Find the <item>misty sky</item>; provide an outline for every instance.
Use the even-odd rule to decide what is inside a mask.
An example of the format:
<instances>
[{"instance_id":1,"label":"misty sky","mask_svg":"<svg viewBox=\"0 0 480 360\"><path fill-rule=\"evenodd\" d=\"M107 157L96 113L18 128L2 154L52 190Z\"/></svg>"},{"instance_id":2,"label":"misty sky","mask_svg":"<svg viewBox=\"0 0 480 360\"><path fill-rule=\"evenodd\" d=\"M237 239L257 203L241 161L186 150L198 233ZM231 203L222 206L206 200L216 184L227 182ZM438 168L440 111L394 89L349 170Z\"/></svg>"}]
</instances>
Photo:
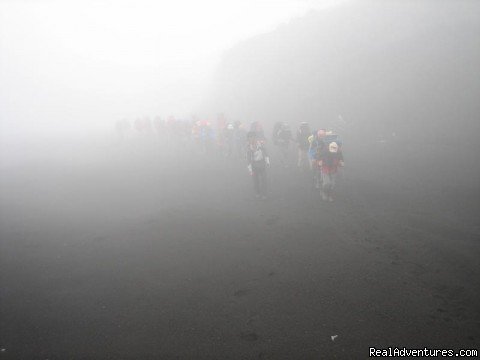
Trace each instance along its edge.
<instances>
[{"instance_id":1,"label":"misty sky","mask_svg":"<svg viewBox=\"0 0 480 360\"><path fill-rule=\"evenodd\" d=\"M279 25L304 14L310 9L316 9L337 4L340 0L309 1L293 0L199 1L187 0L158 2L145 0L135 1L0 1L0 118L2 135L24 128L75 126L98 123L110 123L117 117L128 117L176 114L184 117L201 107L202 100L208 91L210 77L224 50L238 42L260 33L270 31Z\"/></svg>"}]
</instances>

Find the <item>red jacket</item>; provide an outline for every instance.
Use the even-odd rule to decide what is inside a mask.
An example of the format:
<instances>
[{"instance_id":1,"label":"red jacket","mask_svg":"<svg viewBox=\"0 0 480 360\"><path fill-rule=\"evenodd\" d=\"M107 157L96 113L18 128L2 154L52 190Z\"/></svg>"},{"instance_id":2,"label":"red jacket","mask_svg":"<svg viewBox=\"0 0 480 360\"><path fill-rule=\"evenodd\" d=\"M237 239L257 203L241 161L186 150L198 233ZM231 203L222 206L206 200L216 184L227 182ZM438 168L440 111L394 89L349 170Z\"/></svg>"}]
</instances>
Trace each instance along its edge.
<instances>
[{"instance_id":1,"label":"red jacket","mask_svg":"<svg viewBox=\"0 0 480 360\"><path fill-rule=\"evenodd\" d=\"M343 162L343 155L341 151L340 150L336 153L334 153L327 151L324 152L321 157L322 165L322 173L328 174L332 174L337 172L341 162Z\"/></svg>"}]
</instances>

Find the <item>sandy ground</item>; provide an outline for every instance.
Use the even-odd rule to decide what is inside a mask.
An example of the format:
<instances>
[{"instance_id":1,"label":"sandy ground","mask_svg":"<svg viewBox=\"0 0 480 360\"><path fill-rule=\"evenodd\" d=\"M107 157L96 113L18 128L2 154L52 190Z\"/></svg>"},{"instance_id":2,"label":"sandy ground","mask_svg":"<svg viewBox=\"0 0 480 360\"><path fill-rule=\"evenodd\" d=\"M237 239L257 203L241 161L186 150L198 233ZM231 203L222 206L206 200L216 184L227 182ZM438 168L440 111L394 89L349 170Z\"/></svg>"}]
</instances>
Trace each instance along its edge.
<instances>
[{"instance_id":1,"label":"sandy ground","mask_svg":"<svg viewBox=\"0 0 480 360\"><path fill-rule=\"evenodd\" d=\"M65 153L47 160L8 165L1 169L0 266L0 359L279 359L368 358L369 347L480 348L480 238L478 188L469 186L454 188L419 177L409 177L392 167L379 166L372 169L360 155L349 154L335 203L324 203L297 169L282 169L274 162L270 171L270 199L258 202L252 195L252 185L243 163L216 156L211 158L181 154L172 162L170 153L152 144L145 146L107 146L77 155Z\"/></svg>"}]
</instances>

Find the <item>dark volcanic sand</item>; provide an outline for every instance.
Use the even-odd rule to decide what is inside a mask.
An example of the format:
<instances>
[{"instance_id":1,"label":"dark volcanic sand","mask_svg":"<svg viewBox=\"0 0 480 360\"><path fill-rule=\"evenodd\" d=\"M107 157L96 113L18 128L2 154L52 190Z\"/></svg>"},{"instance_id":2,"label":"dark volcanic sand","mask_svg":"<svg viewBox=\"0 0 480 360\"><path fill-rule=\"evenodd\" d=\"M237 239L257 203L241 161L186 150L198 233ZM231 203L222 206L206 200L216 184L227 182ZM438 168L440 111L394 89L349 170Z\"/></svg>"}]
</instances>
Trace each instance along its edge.
<instances>
[{"instance_id":1,"label":"dark volcanic sand","mask_svg":"<svg viewBox=\"0 0 480 360\"><path fill-rule=\"evenodd\" d=\"M369 346L386 347L479 348L480 339L480 242L478 188L465 186L454 189L426 178L400 177L393 167L367 168L359 155L349 154L336 202L324 204L297 170L277 168L274 155L270 175L270 198L266 201L255 201L244 162L184 154L173 162L154 145L141 147L137 145L99 149L80 156L63 155L41 161L4 166L1 173L0 264L1 279L0 318L0 359L274 359L367 358Z\"/></svg>"}]
</instances>

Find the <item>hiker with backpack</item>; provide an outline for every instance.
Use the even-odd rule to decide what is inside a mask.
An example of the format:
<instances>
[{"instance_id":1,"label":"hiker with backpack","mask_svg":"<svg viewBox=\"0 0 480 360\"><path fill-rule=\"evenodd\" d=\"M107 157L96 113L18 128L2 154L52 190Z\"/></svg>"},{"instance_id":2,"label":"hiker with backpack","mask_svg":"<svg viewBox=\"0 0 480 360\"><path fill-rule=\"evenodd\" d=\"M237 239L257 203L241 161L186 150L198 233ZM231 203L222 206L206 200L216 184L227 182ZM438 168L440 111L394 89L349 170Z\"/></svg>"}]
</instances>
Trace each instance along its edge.
<instances>
[{"instance_id":1,"label":"hiker with backpack","mask_svg":"<svg viewBox=\"0 0 480 360\"><path fill-rule=\"evenodd\" d=\"M298 130L296 139L298 146L298 158L297 165L301 171L306 171L309 167L308 161L308 157L307 152L308 154L309 144L308 139L311 134L311 131L308 122L302 122Z\"/></svg>"},{"instance_id":2,"label":"hiker with backpack","mask_svg":"<svg viewBox=\"0 0 480 360\"><path fill-rule=\"evenodd\" d=\"M321 168L320 163L321 157L323 153L326 149L326 145L325 141L326 131L325 129L320 129L314 132L309 138L309 149L308 153L312 172L313 181L313 185L316 189L320 189L322 183L321 176Z\"/></svg>"},{"instance_id":3,"label":"hiker with backpack","mask_svg":"<svg viewBox=\"0 0 480 360\"><path fill-rule=\"evenodd\" d=\"M246 131L244 126L241 122L241 121L236 120L234 124L234 138L235 152L235 156L240 159L243 159L245 155L245 151L247 143L246 138L247 138Z\"/></svg>"},{"instance_id":4,"label":"hiker with backpack","mask_svg":"<svg viewBox=\"0 0 480 360\"><path fill-rule=\"evenodd\" d=\"M269 158L263 141L254 131L250 131L247 135L248 141L246 157L248 166L246 166L253 180L255 193L256 197L265 200L267 196L267 168L270 164Z\"/></svg>"},{"instance_id":5,"label":"hiker with backpack","mask_svg":"<svg viewBox=\"0 0 480 360\"><path fill-rule=\"evenodd\" d=\"M288 125L288 123L284 122L279 122L274 125L273 139L273 143L278 147L282 164L284 167L288 167L288 152L290 143L293 139L291 131Z\"/></svg>"},{"instance_id":6,"label":"hiker with backpack","mask_svg":"<svg viewBox=\"0 0 480 360\"><path fill-rule=\"evenodd\" d=\"M334 200L333 195L336 183L337 176L339 167L344 167L344 162L343 155L341 150L336 142L332 142L328 144L328 148L322 153L320 158L319 165L321 167L322 187L322 200L331 202Z\"/></svg>"},{"instance_id":7,"label":"hiker with backpack","mask_svg":"<svg viewBox=\"0 0 480 360\"><path fill-rule=\"evenodd\" d=\"M264 144L266 142L266 138L264 132L262 124L258 121L255 121L251 123L250 128L250 132L251 132L255 133L256 139L262 143Z\"/></svg>"}]
</instances>

